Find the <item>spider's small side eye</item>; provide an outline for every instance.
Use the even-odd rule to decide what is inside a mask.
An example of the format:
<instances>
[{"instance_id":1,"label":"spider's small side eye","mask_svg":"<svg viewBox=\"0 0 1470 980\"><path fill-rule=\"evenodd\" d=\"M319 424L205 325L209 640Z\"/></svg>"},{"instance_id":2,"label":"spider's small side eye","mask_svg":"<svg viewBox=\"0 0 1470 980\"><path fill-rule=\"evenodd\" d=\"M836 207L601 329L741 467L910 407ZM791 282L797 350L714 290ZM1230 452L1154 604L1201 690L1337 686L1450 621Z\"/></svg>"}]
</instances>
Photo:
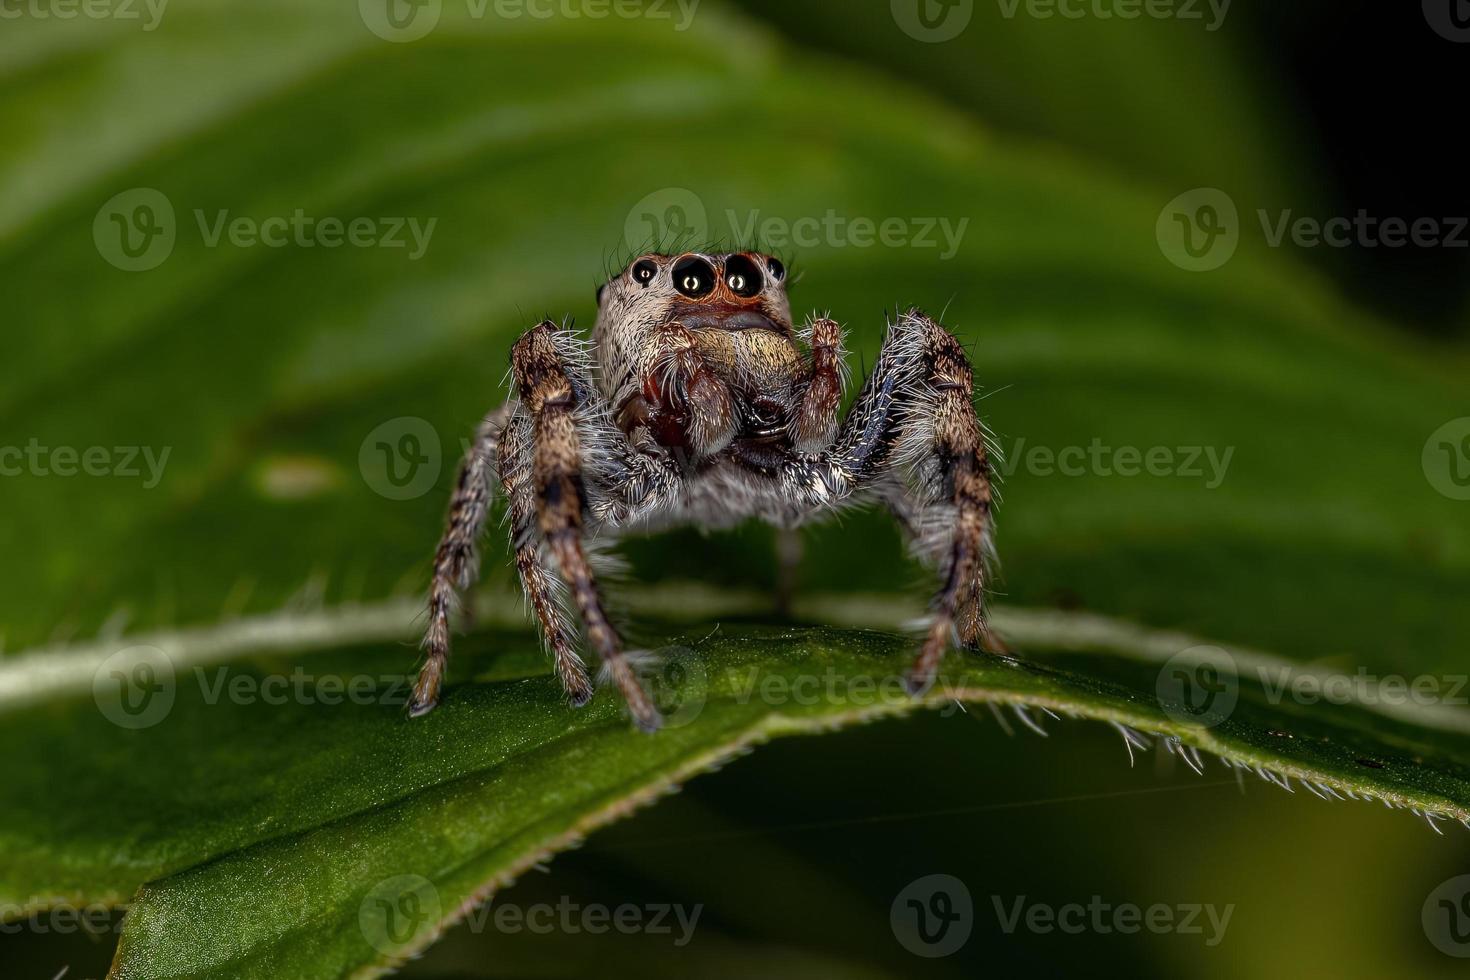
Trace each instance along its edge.
<instances>
[{"instance_id":1,"label":"spider's small side eye","mask_svg":"<svg viewBox=\"0 0 1470 980\"><path fill-rule=\"evenodd\" d=\"M768 270L774 282L779 283L785 279L786 273L786 269L783 263L778 259L772 257L768 259Z\"/></svg>"},{"instance_id":2,"label":"spider's small side eye","mask_svg":"<svg viewBox=\"0 0 1470 980\"><path fill-rule=\"evenodd\" d=\"M742 255L730 256L725 265L725 283L733 293L743 298L753 297L759 293L763 286L763 278L759 268L751 259Z\"/></svg>"},{"instance_id":3,"label":"spider's small side eye","mask_svg":"<svg viewBox=\"0 0 1470 980\"><path fill-rule=\"evenodd\" d=\"M600 306L605 292L607 288L608 283L604 283L599 285L596 291L596 303Z\"/></svg>"},{"instance_id":4,"label":"spider's small side eye","mask_svg":"<svg viewBox=\"0 0 1470 980\"><path fill-rule=\"evenodd\" d=\"M633 266L632 273L633 279L645 287L649 286L656 276L658 270L656 264L649 260L641 260Z\"/></svg>"},{"instance_id":5,"label":"spider's small side eye","mask_svg":"<svg viewBox=\"0 0 1470 980\"><path fill-rule=\"evenodd\" d=\"M715 272L708 262L696 256L687 256L676 263L672 271L675 288L682 294L691 298L700 298L707 295L713 290L715 282Z\"/></svg>"}]
</instances>

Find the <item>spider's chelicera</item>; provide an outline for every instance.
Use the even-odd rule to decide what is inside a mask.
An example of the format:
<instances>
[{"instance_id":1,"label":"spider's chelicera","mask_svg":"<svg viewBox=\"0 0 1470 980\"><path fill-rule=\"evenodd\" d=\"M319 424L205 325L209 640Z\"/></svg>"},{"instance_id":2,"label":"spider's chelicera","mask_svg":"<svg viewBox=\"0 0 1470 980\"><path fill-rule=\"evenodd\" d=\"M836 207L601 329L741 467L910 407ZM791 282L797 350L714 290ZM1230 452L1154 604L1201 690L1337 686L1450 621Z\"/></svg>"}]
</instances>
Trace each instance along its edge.
<instances>
[{"instance_id":1,"label":"spider's chelicera","mask_svg":"<svg viewBox=\"0 0 1470 980\"><path fill-rule=\"evenodd\" d=\"M516 568L571 703L580 707L593 693L572 614L641 728L655 729L660 718L608 617L588 560L588 541L688 524L717 529L756 517L786 530L855 504L878 501L889 508L921 557L939 568L942 584L907 685L917 694L928 687L950 642L1000 653L1004 648L987 625L984 602L990 542L992 487L983 430L973 406L971 365L952 333L914 308L891 323L874 368L844 419L838 416L847 371L841 326L825 316L793 328L783 264L766 254L643 255L598 290L598 317L590 342L548 320L523 333L511 350L514 397L484 420L460 470L433 570L425 654L409 710L416 716L435 707L445 671L456 590L470 587L477 574L476 545L498 484L507 499Z\"/></svg>"}]
</instances>

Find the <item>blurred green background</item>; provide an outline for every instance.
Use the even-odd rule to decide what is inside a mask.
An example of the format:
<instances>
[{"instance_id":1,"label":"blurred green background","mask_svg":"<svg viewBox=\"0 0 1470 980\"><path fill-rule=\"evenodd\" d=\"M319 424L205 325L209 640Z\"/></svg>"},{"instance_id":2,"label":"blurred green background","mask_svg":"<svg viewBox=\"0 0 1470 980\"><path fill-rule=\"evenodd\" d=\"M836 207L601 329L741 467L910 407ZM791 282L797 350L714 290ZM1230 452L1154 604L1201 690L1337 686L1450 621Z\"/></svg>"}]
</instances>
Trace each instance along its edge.
<instances>
[{"instance_id":1,"label":"blurred green background","mask_svg":"<svg viewBox=\"0 0 1470 980\"><path fill-rule=\"evenodd\" d=\"M6 479L1 540L9 569L0 605L6 650L276 609L411 593L421 588L460 441L500 395L510 339L540 316L592 318L594 285L653 233L740 239L751 226L794 266L793 308L833 311L869 363L895 303L942 309L973 349L988 422L1015 459L1001 512L1002 602L1104 613L1341 665L1443 673L1463 668L1470 505L1438 491L1420 462L1424 439L1467 409L1464 251L1270 247L1255 214L1448 216L1468 211L1439 178L1448 155L1388 124L1395 91L1333 93L1310 70L1350 54L1352 64L1416 65L1420 84L1397 110L1418 120L1439 78L1464 78L1466 48L1436 34L1421 11L1304 3L1294 15L1242 3L1197 19L1006 16L1007 4L813 0L644 5L639 16L508 15L442 0L432 30L407 6L397 27L373 4L172 0L156 19L87 18L0 0L0 279L7 301L0 407L7 445L171 447L164 479ZM1444 879L1470 871L1470 838L1454 826L1441 838L1407 814L1292 795L1153 751L1132 766L1115 731L1067 721L1010 737L983 711L897 721L765 747L521 880L502 900L702 903L701 928L686 949L661 936L509 935L458 929L405 970L405 976L946 976L1109 969L1144 976L1461 976L1420 927L1423 900ZM992 902L1234 905L1224 942L1193 935L1005 932ZM911 592L924 581L883 519L860 515L809 534L802 586L816 592ZM769 533L749 529L707 539L690 531L628 546L637 580L767 588L775 582ZM424 249L211 244L206 226L223 212L255 222L300 211L313 217L410 216L435 223ZM1229 478L1061 476L1027 467L1026 449L1092 443L1235 448ZM955 955L930 961L905 952L890 927L890 904L911 880L936 872L962 878L976 902L973 936ZM1238 209L1234 252L1195 272L1157 229L1173 200L1196 188L1215 188ZM113 941L23 932L0 936L13 976L100 976ZM361 455L381 425L396 440L404 418L423 419L440 441L428 479L402 493ZM160 194L174 213L171 249L132 257L109 234L138 215L140 187ZM499 541L486 545L486 590L514 588ZM852 221L899 221L896 243L864 243ZM831 216L842 221L793 243L790 230ZM1345 128L1353 107L1385 128Z\"/></svg>"}]
</instances>

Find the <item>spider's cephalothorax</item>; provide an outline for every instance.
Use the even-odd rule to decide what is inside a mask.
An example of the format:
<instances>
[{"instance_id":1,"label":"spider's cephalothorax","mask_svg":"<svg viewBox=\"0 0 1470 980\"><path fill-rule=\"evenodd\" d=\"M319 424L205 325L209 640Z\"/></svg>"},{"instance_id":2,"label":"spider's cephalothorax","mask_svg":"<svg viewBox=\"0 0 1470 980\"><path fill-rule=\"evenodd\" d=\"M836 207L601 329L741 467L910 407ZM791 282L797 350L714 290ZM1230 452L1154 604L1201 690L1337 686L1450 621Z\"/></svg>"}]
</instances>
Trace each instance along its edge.
<instances>
[{"instance_id":1,"label":"spider's cephalothorax","mask_svg":"<svg viewBox=\"0 0 1470 980\"><path fill-rule=\"evenodd\" d=\"M916 693L929 687L942 654L956 636L965 647L1004 650L984 617L985 570L990 548L991 475L981 423L973 411L971 364L954 335L916 309L893 321L870 377L839 424L846 369L841 327L830 318L814 318L798 332L792 323L782 263L764 254L644 255L598 290L599 314L590 344L549 320L523 333L510 352L515 397L485 419L461 468L434 567L423 665L409 710L421 715L437 703L449 647L449 617L458 589L471 585L477 573L475 547L497 484L506 495L517 569L571 702L581 706L593 695L571 611L641 727L655 729L660 721L609 620L588 562L587 539L684 523L720 528L754 516L787 529L853 504L876 500L888 506L910 536L919 555L940 568L943 583L908 684Z\"/></svg>"}]
</instances>

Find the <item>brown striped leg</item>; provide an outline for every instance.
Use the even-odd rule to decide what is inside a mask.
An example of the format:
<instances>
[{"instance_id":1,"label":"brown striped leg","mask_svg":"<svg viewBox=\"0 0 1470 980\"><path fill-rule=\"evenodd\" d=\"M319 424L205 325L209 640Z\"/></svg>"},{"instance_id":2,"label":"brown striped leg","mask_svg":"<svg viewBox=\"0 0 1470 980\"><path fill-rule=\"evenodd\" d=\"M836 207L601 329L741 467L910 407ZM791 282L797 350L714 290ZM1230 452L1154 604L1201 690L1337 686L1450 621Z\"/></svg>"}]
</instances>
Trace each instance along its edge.
<instances>
[{"instance_id":1,"label":"brown striped leg","mask_svg":"<svg viewBox=\"0 0 1470 980\"><path fill-rule=\"evenodd\" d=\"M500 447L500 467L503 488L509 504L509 517L517 571L525 594L539 623L558 676L573 707L581 707L592 699L593 689L585 665L576 651L575 634L557 591L561 585L556 572L549 564L550 555L543 549L537 514L537 495L533 477L533 423L525 413L518 413L506 428Z\"/></svg>"},{"instance_id":2,"label":"brown striped leg","mask_svg":"<svg viewBox=\"0 0 1470 980\"><path fill-rule=\"evenodd\" d=\"M931 624L908 678L908 688L916 694L928 689L953 633L958 632L962 643L983 645L997 653L1004 649L986 623L983 605L985 581L985 550L991 515L991 475L982 429L972 403L973 380L971 366L960 343L941 326L913 310L907 315L925 330L928 372L923 392L905 419L912 432L899 434L900 441L917 437L929 441L917 469L933 471L953 511L947 554L943 557L944 582L933 603Z\"/></svg>"},{"instance_id":3,"label":"brown striped leg","mask_svg":"<svg viewBox=\"0 0 1470 980\"><path fill-rule=\"evenodd\" d=\"M450 616L458 601L458 591L472 586L478 574L477 544L493 497L493 481L501 433L514 404L508 403L483 420L459 469L444 533L434 559L428 606L428 624L422 644L425 655L408 708L410 715L416 717L431 711L438 699L450 649Z\"/></svg>"},{"instance_id":4,"label":"brown striped leg","mask_svg":"<svg viewBox=\"0 0 1470 980\"><path fill-rule=\"evenodd\" d=\"M554 336L558 328L548 320L522 336L512 350L512 367L523 403L532 419L532 473L539 530L556 559L581 615L589 643L597 651L604 668L618 686L636 723L645 730L655 730L660 724L659 714L639 683L605 611L582 544L583 522L586 503L580 459L580 444L574 420L575 392L559 357Z\"/></svg>"},{"instance_id":5,"label":"brown striped leg","mask_svg":"<svg viewBox=\"0 0 1470 980\"><path fill-rule=\"evenodd\" d=\"M805 334L810 350L809 377L794 415L791 430L792 442L798 452L816 453L830 446L837 431L838 412L843 394L846 367L841 326L835 321L825 317L814 320Z\"/></svg>"}]
</instances>

